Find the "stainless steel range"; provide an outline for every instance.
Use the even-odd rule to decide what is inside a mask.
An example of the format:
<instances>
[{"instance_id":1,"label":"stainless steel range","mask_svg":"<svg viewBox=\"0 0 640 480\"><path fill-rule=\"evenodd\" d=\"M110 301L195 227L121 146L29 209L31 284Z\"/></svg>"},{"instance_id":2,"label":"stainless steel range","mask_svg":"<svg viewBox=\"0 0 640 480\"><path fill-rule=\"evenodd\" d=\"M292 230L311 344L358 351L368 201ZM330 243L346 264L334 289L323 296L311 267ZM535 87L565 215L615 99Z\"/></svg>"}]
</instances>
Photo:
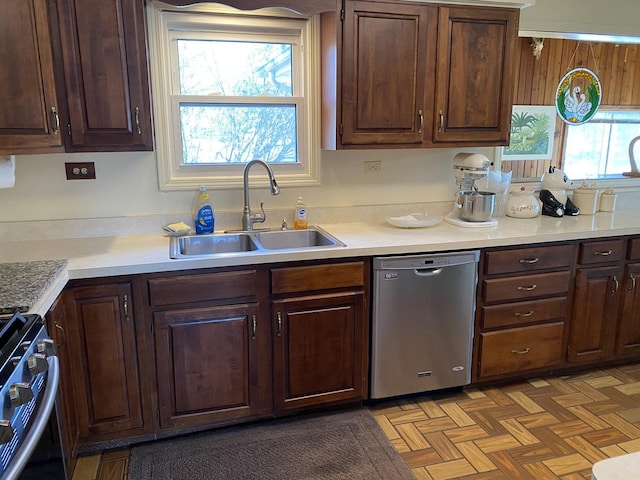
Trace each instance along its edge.
<instances>
[{"instance_id":1,"label":"stainless steel range","mask_svg":"<svg viewBox=\"0 0 640 480\"><path fill-rule=\"evenodd\" d=\"M2 401L2 415L0 419L0 480L7 480L33 478L37 475L41 478L64 478L64 467L62 458L58 459L53 470L31 476L26 468L55 408L55 404L59 381L59 370L58 359L55 355L55 345L47 335L42 319L39 315L15 313L7 316L0 316L0 393Z\"/></svg>"}]
</instances>

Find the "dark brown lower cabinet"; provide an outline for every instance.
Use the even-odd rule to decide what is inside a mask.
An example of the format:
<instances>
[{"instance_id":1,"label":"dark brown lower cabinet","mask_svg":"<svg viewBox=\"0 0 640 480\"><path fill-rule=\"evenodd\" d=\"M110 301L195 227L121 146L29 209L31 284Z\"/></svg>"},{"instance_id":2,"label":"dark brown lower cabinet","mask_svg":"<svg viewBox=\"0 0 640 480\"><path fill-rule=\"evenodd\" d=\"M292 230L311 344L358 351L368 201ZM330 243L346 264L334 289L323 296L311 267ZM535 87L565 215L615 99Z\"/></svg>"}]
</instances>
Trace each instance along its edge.
<instances>
[{"instance_id":1,"label":"dark brown lower cabinet","mask_svg":"<svg viewBox=\"0 0 640 480\"><path fill-rule=\"evenodd\" d=\"M224 422L260 415L272 410L270 382L270 327L268 319L260 318L258 304L245 304L183 309L155 312L153 317L156 358L158 398L161 428L187 427Z\"/></svg>"},{"instance_id":2,"label":"dark brown lower cabinet","mask_svg":"<svg viewBox=\"0 0 640 480\"><path fill-rule=\"evenodd\" d=\"M363 356L364 340L362 335L364 320L364 296L362 292L346 292L346 293L309 296L273 301L272 310L274 326L274 403L277 411L298 409L318 405L362 399L364 394L363 369Z\"/></svg>"},{"instance_id":3,"label":"dark brown lower cabinet","mask_svg":"<svg viewBox=\"0 0 640 480\"><path fill-rule=\"evenodd\" d=\"M624 280L621 286L622 306L621 306L616 343L616 355L627 356L640 356L640 284L640 263L634 263L626 265Z\"/></svg>"},{"instance_id":4,"label":"dark brown lower cabinet","mask_svg":"<svg viewBox=\"0 0 640 480\"><path fill-rule=\"evenodd\" d=\"M68 359L73 372L74 402L81 443L90 443L138 435L144 432L139 366L133 313L134 309L131 282L118 282L67 288L64 293L65 309L65 341L68 345Z\"/></svg>"},{"instance_id":5,"label":"dark brown lower cabinet","mask_svg":"<svg viewBox=\"0 0 640 480\"><path fill-rule=\"evenodd\" d=\"M621 277L621 268L615 264L610 266L582 268L576 269L571 329L568 354L568 361L575 363L586 363L611 357L615 340L620 294L619 284Z\"/></svg>"},{"instance_id":6,"label":"dark brown lower cabinet","mask_svg":"<svg viewBox=\"0 0 640 480\"><path fill-rule=\"evenodd\" d=\"M54 340L60 367L60 382L57 406L60 431L68 476L72 477L75 466L79 444L79 430L74 403L73 384L75 375L72 366L67 334L63 296L59 296L46 314L45 321L48 334Z\"/></svg>"}]
</instances>

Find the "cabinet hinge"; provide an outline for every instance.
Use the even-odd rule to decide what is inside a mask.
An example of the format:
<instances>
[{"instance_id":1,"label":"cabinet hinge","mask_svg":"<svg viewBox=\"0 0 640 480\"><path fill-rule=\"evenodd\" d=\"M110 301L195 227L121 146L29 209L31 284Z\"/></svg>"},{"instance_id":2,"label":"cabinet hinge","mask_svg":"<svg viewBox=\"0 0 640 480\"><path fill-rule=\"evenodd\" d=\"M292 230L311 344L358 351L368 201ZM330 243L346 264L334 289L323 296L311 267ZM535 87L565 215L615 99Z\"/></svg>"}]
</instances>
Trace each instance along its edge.
<instances>
[{"instance_id":1,"label":"cabinet hinge","mask_svg":"<svg viewBox=\"0 0 640 480\"><path fill-rule=\"evenodd\" d=\"M340 10L340 19L343 23L345 19L345 12L344 8Z\"/></svg>"}]
</instances>

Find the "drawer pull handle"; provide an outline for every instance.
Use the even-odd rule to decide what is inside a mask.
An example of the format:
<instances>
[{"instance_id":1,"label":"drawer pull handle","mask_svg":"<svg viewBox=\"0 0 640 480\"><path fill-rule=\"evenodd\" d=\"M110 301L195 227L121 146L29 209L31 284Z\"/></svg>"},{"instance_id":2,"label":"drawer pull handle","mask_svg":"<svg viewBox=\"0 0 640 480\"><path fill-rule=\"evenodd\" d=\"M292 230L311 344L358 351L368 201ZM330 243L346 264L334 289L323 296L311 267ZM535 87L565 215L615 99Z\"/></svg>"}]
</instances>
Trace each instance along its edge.
<instances>
[{"instance_id":1,"label":"drawer pull handle","mask_svg":"<svg viewBox=\"0 0 640 480\"><path fill-rule=\"evenodd\" d=\"M527 347L523 350L514 350L516 349L511 350L512 355L513 354L517 354L521 355L529 353L530 349L531 348Z\"/></svg>"},{"instance_id":2,"label":"drawer pull handle","mask_svg":"<svg viewBox=\"0 0 640 480\"><path fill-rule=\"evenodd\" d=\"M535 290L537 287L536 283L532 285L527 287L522 286L518 286L517 289L518 291L523 292L527 292Z\"/></svg>"},{"instance_id":3,"label":"drawer pull handle","mask_svg":"<svg viewBox=\"0 0 640 480\"><path fill-rule=\"evenodd\" d=\"M519 262L521 264L534 264L538 262L539 262L539 258L537 257L529 259L520 259Z\"/></svg>"},{"instance_id":4,"label":"drawer pull handle","mask_svg":"<svg viewBox=\"0 0 640 480\"><path fill-rule=\"evenodd\" d=\"M608 256L612 255L613 251L611 250L607 250L609 251L595 251L592 253L596 256Z\"/></svg>"},{"instance_id":5,"label":"drawer pull handle","mask_svg":"<svg viewBox=\"0 0 640 480\"><path fill-rule=\"evenodd\" d=\"M282 330L282 317L281 312L278 312L277 315L277 329L276 334L279 338L281 336Z\"/></svg>"},{"instance_id":6,"label":"drawer pull handle","mask_svg":"<svg viewBox=\"0 0 640 480\"><path fill-rule=\"evenodd\" d=\"M517 317L529 317L533 315L534 313L534 311L532 310L525 313L517 312L516 312L513 314Z\"/></svg>"},{"instance_id":7,"label":"drawer pull handle","mask_svg":"<svg viewBox=\"0 0 640 480\"><path fill-rule=\"evenodd\" d=\"M418 110L419 122L419 126L418 133L422 134L424 126L424 117L423 112L422 110Z\"/></svg>"},{"instance_id":8,"label":"drawer pull handle","mask_svg":"<svg viewBox=\"0 0 640 480\"><path fill-rule=\"evenodd\" d=\"M631 284L628 290L627 291L628 293L632 293L635 289L636 283L636 277L634 273L632 273L629 275L630 281L631 279Z\"/></svg>"}]
</instances>

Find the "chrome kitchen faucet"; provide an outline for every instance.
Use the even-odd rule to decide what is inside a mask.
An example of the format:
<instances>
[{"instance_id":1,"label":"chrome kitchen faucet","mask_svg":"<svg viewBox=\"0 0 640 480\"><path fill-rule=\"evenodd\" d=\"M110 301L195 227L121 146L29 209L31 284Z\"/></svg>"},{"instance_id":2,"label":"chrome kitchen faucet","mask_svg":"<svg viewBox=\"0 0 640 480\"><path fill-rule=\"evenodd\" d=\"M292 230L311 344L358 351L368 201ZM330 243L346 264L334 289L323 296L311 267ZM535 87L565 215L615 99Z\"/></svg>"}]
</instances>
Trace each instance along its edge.
<instances>
[{"instance_id":1,"label":"chrome kitchen faucet","mask_svg":"<svg viewBox=\"0 0 640 480\"><path fill-rule=\"evenodd\" d=\"M263 206L263 202L260 202L261 213L257 214L252 214L251 212L249 194L249 171L252 166L258 164L263 166L267 171L269 178L271 195L277 195L280 191L271 168L265 161L256 159L249 162L245 165L243 173L244 187L244 204L242 216L242 230L249 231L253 231L253 223L263 223L265 220L265 214Z\"/></svg>"}]
</instances>

